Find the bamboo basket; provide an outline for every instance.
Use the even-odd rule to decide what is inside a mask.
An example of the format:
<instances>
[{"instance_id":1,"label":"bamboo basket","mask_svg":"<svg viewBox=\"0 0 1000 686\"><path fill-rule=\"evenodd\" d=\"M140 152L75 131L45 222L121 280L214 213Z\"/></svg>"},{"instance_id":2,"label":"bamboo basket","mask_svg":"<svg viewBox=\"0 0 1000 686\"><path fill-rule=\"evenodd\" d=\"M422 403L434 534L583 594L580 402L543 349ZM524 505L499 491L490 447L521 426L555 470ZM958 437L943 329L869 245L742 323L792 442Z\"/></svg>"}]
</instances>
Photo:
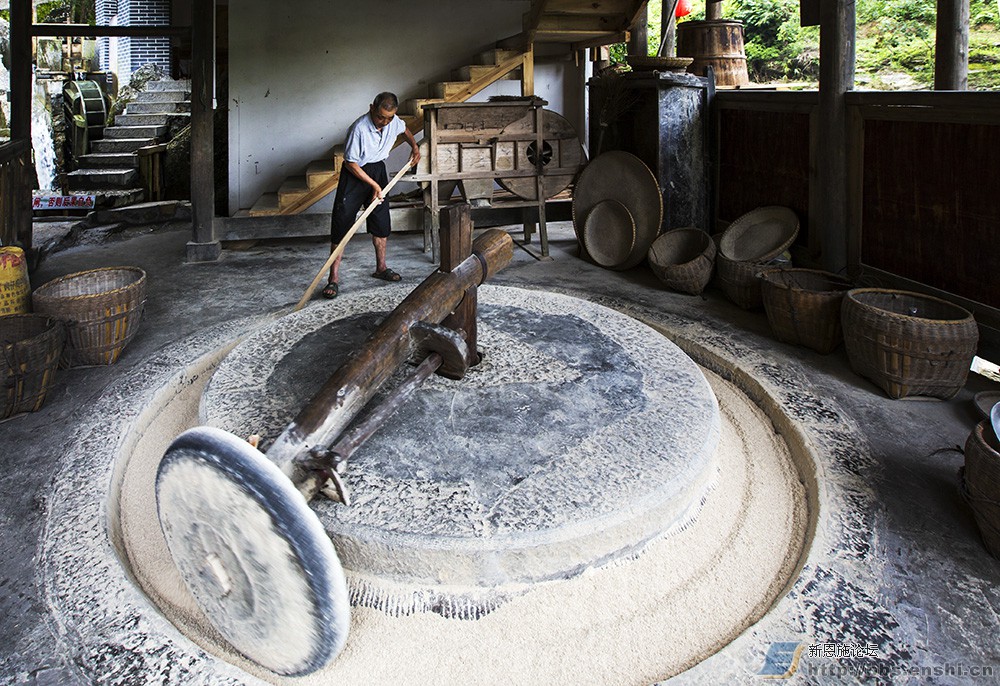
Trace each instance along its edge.
<instances>
[{"instance_id":1,"label":"bamboo basket","mask_svg":"<svg viewBox=\"0 0 1000 686\"><path fill-rule=\"evenodd\" d=\"M647 258L653 273L670 288L678 291L697 295L701 293L711 279L716 255L716 246L711 236L700 229L693 227L670 230L656 239L650 248Z\"/></svg>"},{"instance_id":2,"label":"bamboo basket","mask_svg":"<svg viewBox=\"0 0 1000 686\"><path fill-rule=\"evenodd\" d=\"M38 314L14 314L0 317L0 343L3 352L2 387L3 406L0 410L0 419L5 419L15 414L36 411L42 407L48 390L54 382L65 342L64 325L57 320Z\"/></svg>"},{"instance_id":3,"label":"bamboo basket","mask_svg":"<svg viewBox=\"0 0 1000 686\"><path fill-rule=\"evenodd\" d=\"M716 261L719 285L728 298L743 309L755 309L761 307L763 303L759 274L766 269L769 262L779 257L791 246L798 234L799 222L794 212L789 208L778 206L766 206L745 213L727 227L719 241L719 249Z\"/></svg>"},{"instance_id":4,"label":"bamboo basket","mask_svg":"<svg viewBox=\"0 0 1000 686\"><path fill-rule=\"evenodd\" d=\"M907 291L872 288L861 288L848 291L842 303L842 323L845 343L852 368L860 375L872 380L892 398L920 395L947 399L953 397L965 384L978 339L978 328L972 315L964 309L944 300Z\"/></svg>"},{"instance_id":5,"label":"bamboo basket","mask_svg":"<svg viewBox=\"0 0 1000 686\"><path fill-rule=\"evenodd\" d=\"M990 421L982 421L974 428L965 445L965 462L961 477L963 494L970 505L985 545L992 556L1000 559L1000 448Z\"/></svg>"},{"instance_id":6,"label":"bamboo basket","mask_svg":"<svg viewBox=\"0 0 1000 686\"><path fill-rule=\"evenodd\" d=\"M846 278L825 271L797 268L769 269L760 274L763 305L773 332L778 340L788 343L808 347L822 354L828 354L836 348L842 339L841 308L844 295L852 286Z\"/></svg>"},{"instance_id":7,"label":"bamboo basket","mask_svg":"<svg viewBox=\"0 0 1000 686\"><path fill-rule=\"evenodd\" d=\"M63 366L111 365L117 361L125 347L135 334L141 319L146 295L146 274L142 269L135 267L110 267L84 271L57 278L37 288L31 297L35 312L47 314L65 322L67 327L67 343L63 358Z\"/></svg>"}]
</instances>

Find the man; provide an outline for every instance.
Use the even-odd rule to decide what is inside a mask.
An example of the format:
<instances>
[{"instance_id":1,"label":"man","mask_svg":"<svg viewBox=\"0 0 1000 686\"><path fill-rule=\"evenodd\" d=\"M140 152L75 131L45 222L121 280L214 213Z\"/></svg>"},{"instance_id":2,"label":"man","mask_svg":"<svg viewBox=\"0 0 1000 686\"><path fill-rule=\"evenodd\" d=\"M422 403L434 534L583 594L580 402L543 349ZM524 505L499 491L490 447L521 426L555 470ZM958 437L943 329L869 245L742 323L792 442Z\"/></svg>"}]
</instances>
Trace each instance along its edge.
<instances>
[{"instance_id":1,"label":"man","mask_svg":"<svg viewBox=\"0 0 1000 686\"><path fill-rule=\"evenodd\" d=\"M333 251L355 222L358 211L367 203L378 203L377 208L367 217L367 230L371 234L376 256L376 268L373 277L388 281L399 281L401 277L386 265L386 246L391 227L388 203L383 201L383 187L389 182L384 161L392 149L398 136L402 133L413 150L409 165L416 165L420 158L418 145L402 119L395 115L399 105L396 95L390 92L382 92L376 96L367 113L358 118L349 128L345 149L344 160L332 213L331 228L331 251ZM321 293L330 300L339 294L339 267L342 258L338 257L331 266L328 283Z\"/></svg>"}]
</instances>

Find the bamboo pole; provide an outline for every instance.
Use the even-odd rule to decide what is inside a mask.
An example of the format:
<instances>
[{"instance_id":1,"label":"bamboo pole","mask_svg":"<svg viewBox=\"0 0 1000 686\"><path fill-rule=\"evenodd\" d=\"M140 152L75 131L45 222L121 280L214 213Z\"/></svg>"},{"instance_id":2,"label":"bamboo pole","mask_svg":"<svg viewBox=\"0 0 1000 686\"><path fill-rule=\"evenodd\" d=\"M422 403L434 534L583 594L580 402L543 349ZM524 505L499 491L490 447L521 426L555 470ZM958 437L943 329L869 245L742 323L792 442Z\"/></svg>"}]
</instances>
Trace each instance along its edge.
<instances>
[{"instance_id":1,"label":"bamboo pole","mask_svg":"<svg viewBox=\"0 0 1000 686\"><path fill-rule=\"evenodd\" d=\"M411 167L412 157L397 173L382 190L383 198L377 202L371 202L362 214L341 240L317 274L293 310L299 311L311 297L326 270L328 270L335 260L342 255L348 242L378 205L386 201L386 194L401 178Z\"/></svg>"}]
</instances>

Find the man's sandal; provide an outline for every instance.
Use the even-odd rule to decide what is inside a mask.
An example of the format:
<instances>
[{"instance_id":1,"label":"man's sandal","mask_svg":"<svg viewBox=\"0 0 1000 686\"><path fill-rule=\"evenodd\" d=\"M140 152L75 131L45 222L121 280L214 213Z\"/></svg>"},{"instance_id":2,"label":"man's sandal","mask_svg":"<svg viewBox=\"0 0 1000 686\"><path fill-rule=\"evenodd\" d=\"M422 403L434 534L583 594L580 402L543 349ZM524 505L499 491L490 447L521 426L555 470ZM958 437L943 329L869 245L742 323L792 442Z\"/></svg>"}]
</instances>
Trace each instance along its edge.
<instances>
[{"instance_id":1,"label":"man's sandal","mask_svg":"<svg viewBox=\"0 0 1000 686\"><path fill-rule=\"evenodd\" d=\"M339 284L336 282L328 282L326 286L323 288L322 293L323 297L327 299L331 299L336 298L339 294Z\"/></svg>"},{"instance_id":2,"label":"man's sandal","mask_svg":"<svg viewBox=\"0 0 1000 686\"><path fill-rule=\"evenodd\" d=\"M381 271L377 271L371 274L372 277L386 281L393 282L397 282L401 280L401 276L392 269L388 267Z\"/></svg>"}]
</instances>

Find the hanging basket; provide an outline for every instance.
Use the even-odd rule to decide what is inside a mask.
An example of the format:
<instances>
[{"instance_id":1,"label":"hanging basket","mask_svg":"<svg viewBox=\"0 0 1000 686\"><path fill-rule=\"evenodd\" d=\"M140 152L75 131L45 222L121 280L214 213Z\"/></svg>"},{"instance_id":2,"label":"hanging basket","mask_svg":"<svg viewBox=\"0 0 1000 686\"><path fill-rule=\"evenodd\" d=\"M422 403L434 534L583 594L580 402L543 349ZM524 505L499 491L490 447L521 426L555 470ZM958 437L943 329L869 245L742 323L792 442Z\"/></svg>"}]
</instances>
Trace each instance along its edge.
<instances>
[{"instance_id":1,"label":"hanging basket","mask_svg":"<svg viewBox=\"0 0 1000 686\"><path fill-rule=\"evenodd\" d=\"M67 327L67 343L63 360L64 366L110 365L118 360L124 348L136 333L143 312L146 290L146 274L142 269L135 267L110 267L80 272L57 278L39 287L32 295L34 310L64 321Z\"/></svg>"},{"instance_id":2,"label":"hanging basket","mask_svg":"<svg viewBox=\"0 0 1000 686\"><path fill-rule=\"evenodd\" d=\"M698 228L692 227L672 230L658 237L650 248L647 259L654 274L669 287L678 291L697 295L703 291L711 278L716 254L715 243L710 235Z\"/></svg>"},{"instance_id":3,"label":"hanging basket","mask_svg":"<svg viewBox=\"0 0 1000 686\"><path fill-rule=\"evenodd\" d=\"M64 325L57 320L38 314L17 314L0 317L0 345L3 353L2 364L2 390L3 405L0 409L0 420L19 413L36 411L42 407L48 390L54 382L65 341Z\"/></svg>"},{"instance_id":4,"label":"hanging basket","mask_svg":"<svg viewBox=\"0 0 1000 686\"><path fill-rule=\"evenodd\" d=\"M763 304L773 332L778 340L788 343L808 347L822 354L827 354L833 351L842 340L841 307L844 294L852 287L850 281L833 273L817 270L797 268L769 269L761 274L761 289Z\"/></svg>"},{"instance_id":5,"label":"hanging basket","mask_svg":"<svg viewBox=\"0 0 1000 686\"><path fill-rule=\"evenodd\" d=\"M872 288L850 290L843 299L842 320L845 344L851 365L855 372L873 381L892 398L920 395L947 399L953 397L965 384L978 340L978 328L971 313L947 301L913 292Z\"/></svg>"},{"instance_id":6,"label":"hanging basket","mask_svg":"<svg viewBox=\"0 0 1000 686\"><path fill-rule=\"evenodd\" d=\"M990 421L982 421L974 428L965 445L965 463L962 472L962 492L971 507L985 545L992 556L1000 559L1000 451L1000 447Z\"/></svg>"}]
</instances>

